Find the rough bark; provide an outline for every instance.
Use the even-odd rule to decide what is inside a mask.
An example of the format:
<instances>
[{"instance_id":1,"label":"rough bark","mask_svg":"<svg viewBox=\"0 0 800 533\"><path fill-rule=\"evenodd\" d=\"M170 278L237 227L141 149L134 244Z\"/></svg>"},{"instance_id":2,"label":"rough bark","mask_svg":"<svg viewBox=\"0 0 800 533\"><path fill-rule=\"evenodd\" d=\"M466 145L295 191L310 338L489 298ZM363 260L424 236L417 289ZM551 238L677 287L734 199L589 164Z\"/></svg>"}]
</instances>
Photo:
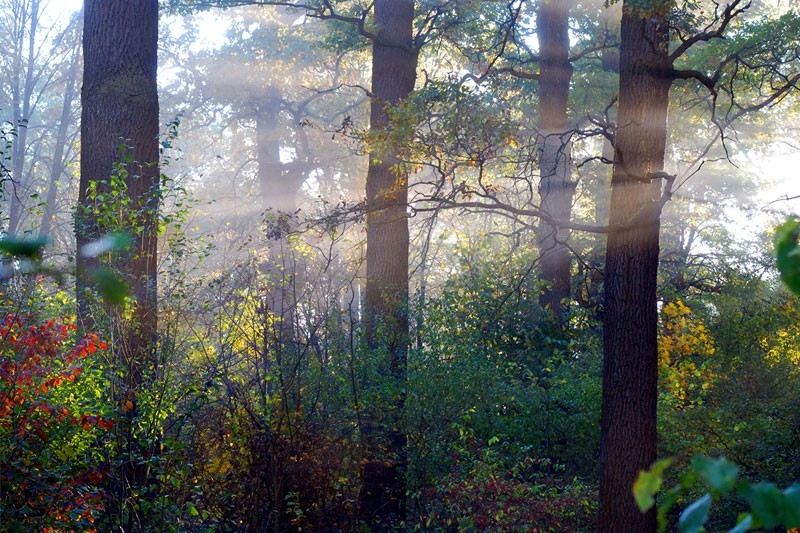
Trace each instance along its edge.
<instances>
[{"instance_id":1,"label":"rough bark","mask_svg":"<svg viewBox=\"0 0 800 533\"><path fill-rule=\"evenodd\" d=\"M540 3L537 16L537 33L540 49L538 152L540 169L539 191L542 210L558 220L569 221L576 185L570 174L571 150L567 110L573 69L569 60L569 28L568 21L571 2L563 0L545 0ZM540 305L549 309L555 318L560 319L564 315L565 303L570 299L571 257L567 242L569 231L562 227L542 220L537 229L541 278L547 284L540 298Z\"/></svg>"},{"instance_id":2,"label":"rough bark","mask_svg":"<svg viewBox=\"0 0 800 533\"><path fill-rule=\"evenodd\" d=\"M158 0L85 0L83 32L84 72L82 92L81 139L81 171L79 187L79 203L76 213L76 239L79 249L110 229L127 230L133 239L132 249L115 263L130 284L133 309L127 319L110 312L117 335L115 358L125 374L118 391L122 411L131 421L138 411L137 393L158 367L155 352L157 336L157 223L159 175L158 160L159 111L156 81L157 62ZM89 195L91 181L109 180L122 156L130 157L126 187L130 205L120 212L119 227L107 228L97 215L101 205L95 206ZM126 451L131 457L123 467L122 491L147 485L147 470L144 462L155 450L154 446L136 441L131 430L124 430ZM79 319L86 328L93 328L92 302L86 293L92 289L91 272L97 259L84 257L79 252L77 266L77 294L79 305ZM124 143L127 147L122 152L119 148Z\"/></svg>"},{"instance_id":3,"label":"rough bark","mask_svg":"<svg viewBox=\"0 0 800 533\"><path fill-rule=\"evenodd\" d=\"M378 406L363 428L367 456L364 464L359 506L362 518L373 524L385 524L403 516L405 503L405 486L403 477L405 438L399 429L408 342L408 262L409 234L407 216L407 173L400 170L397 150L387 144L370 156L366 187L367 205L367 231L365 317L366 341L371 354L383 360L378 363L389 369L385 376L392 381L389 388L398 391L390 401L393 405ZM377 137L389 127L388 109L406 99L414 88L418 55L412 41L414 6L413 0L377 0L374 5L374 20L378 30L378 38L373 42L372 95L370 122L371 130Z\"/></svg>"},{"instance_id":4,"label":"rough bark","mask_svg":"<svg viewBox=\"0 0 800 533\"><path fill-rule=\"evenodd\" d=\"M615 158L610 207L610 231L607 244L605 282L603 390L601 422L601 475L599 532L639 532L656 531L656 518L653 512L642 514L636 506L632 494L632 487L639 470L649 467L656 460L657 340L656 281L659 252L659 212L656 206L661 193L659 180L649 178L648 173L662 171L667 131L666 124L670 82L667 52L668 28L664 16L657 12L643 13L626 3L622 6L619 111L615 142Z\"/></svg>"},{"instance_id":5,"label":"rough bark","mask_svg":"<svg viewBox=\"0 0 800 533\"><path fill-rule=\"evenodd\" d=\"M76 218L76 239L79 247L100 237L105 228L99 226L91 211L92 203L88 195L90 182L108 180L123 155L130 156L133 162L128 165L129 178L126 189L132 202L129 212L136 218L126 222L140 224L135 234L134 252L119 264L130 279L142 320L141 331L155 331L155 306L156 270L156 213L159 178L158 159L158 105L156 79L158 6L156 0L114 1L87 0L85 4L83 45L84 53L84 72L82 92L81 139L81 173L79 187L79 212ZM84 289L91 286L86 274L93 260L79 255L78 270L81 319L91 318L91 314L83 297ZM124 144L129 148L121 152L119 148Z\"/></svg>"}]
</instances>

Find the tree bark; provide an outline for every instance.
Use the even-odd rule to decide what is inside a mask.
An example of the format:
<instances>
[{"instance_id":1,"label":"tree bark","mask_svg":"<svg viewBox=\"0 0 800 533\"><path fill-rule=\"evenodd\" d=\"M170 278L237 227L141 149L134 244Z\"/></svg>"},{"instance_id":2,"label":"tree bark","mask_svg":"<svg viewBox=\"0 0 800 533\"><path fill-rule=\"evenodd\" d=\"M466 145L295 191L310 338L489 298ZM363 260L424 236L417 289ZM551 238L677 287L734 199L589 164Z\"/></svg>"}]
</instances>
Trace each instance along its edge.
<instances>
[{"instance_id":1,"label":"tree bark","mask_svg":"<svg viewBox=\"0 0 800 533\"><path fill-rule=\"evenodd\" d=\"M366 184L367 230L365 315L366 341L371 354L382 359L378 364L388 368L389 389L396 391L389 405L377 406L363 428L367 456L364 464L359 506L362 518L373 524L386 524L403 516L405 506L404 459L406 438L399 428L402 407L408 337L408 265L409 235L407 215L408 175L400 166L397 149L386 143L379 151L371 153ZM370 129L377 136L381 136L390 126L388 110L408 97L415 86L418 51L413 45L413 27L414 5L413 0L377 0L374 4L374 17L378 36L373 45Z\"/></svg>"},{"instance_id":2,"label":"tree bark","mask_svg":"<svg viewBox=\"0 0 800 533\"><path fill-rule=\"evenodd\" d=\"M81 173L79 187L79 206L83 207L76 218L76 240L79 248L101 236L107 229L123 229L132 231L135 239L134 252L119 265L129 277L142 321L141 331L155 332L156 238L159 176L158 121L158 103L156 82L158 5L156 0L112 1L86 0L84 14L84 72L82 93L81 138ZM93 203L88 196L91 182L107 181L124 155L130 157L127 193L132 203L128 211L133 219L123 221L132 227L114 228L101 228L92 213ZM83 294L92 285L85 275L95 261L79 253L78 268L80 318L91 320L91 313Z\"/></svg>"},{"instance_id":3,"label":"tree bark","mask_svg":"<svg viewBox=\"0 0 800 533\"><path fill-rule=\"evenodd\" d=\"M569 59L569 12L571 2L563 0L543 0L539 5L537 17L537 33L540 49L538 154L540 169L539 191L542 211L559 220L569 221L576 185L570 175L571 149L567 110L573 69ZM541 220L537 230L541 278L547 284L540 297L540 304L549 310L556 319L560 320L564 316L565 303L570 299L571 257L567 242L569 231L563 227Z\"/></svg>"},{"instance_id":4,"label":"tree bark","mask_svg":"<svg viewBox=\"0 0 800 533\"><path fill-rule=\"evenodd\" d=\"M75 218L78 253L76 284L80 321L85 329L96 326L92 312L91 273L98 259L83 256L81 248L111 230L127 230L133 239L131 250L118 259L115 265L124 275L131 287L132 308L129 313L111 313L114 327L118 332L115 356L125 375L117 393L128 427L123 430L128 458L123 467L122 491L139 488L147 485L147 461L157 447L151 443L140 442L130 427L138 411L137 398L139 391L157 370L157 234L160 178L159 167L159 111L156 80L157 66L158 0L86 0L84 4L84 31L83 36L84 68L81 125L81 172L79 186L79 203ZM90 198L90 184L97 181L99 191L108 192L109 177L116 172L115 166L125 158L127 207L119 210L119 217L115 220L100 214L107 206Z\"/></svg>"},{"instance_id":5,"label":"tree bark","mask_svg":"<svg viewBox=\"0 0 800 533\"><path fill-rule=\"evenodd\" d=\"M610 226L615 229L609 233L606 254L604 325L603 400L601 419L600 480L600 507L599 532L640 531L656 531L655 512L640 513L631 493L638 471L649 467L656 459L656 407L658 379L656 280L658 268L660 181L648 178L649 173L663 170L667 134L667 112L671 82L666 13L644 13L625 2L623 6L621 36L619 116L614 145L614 172L611 184Z\"/></svg>"},{"instance_id":6,"label":"tree bark","mask_svg":"<svg viewBox=\"0 0 800 533\"><path fill-rule=\"evenodd\" d=\"M655 512L641 513L634 502L632 487L639 470L648 468L656 459L657 337L656 281L659 255L659 212L660 182L647 175L663 169L667 130L666 123L671 79L669 73L667 10L645 12L624 2L621 29L620 85L618 125L615 138L615 157L610 206L610 231L607 244L605 282L603 390L601 421L601 475L599 532L647 532L656 530Z\"/></svg>"}]
</instances>

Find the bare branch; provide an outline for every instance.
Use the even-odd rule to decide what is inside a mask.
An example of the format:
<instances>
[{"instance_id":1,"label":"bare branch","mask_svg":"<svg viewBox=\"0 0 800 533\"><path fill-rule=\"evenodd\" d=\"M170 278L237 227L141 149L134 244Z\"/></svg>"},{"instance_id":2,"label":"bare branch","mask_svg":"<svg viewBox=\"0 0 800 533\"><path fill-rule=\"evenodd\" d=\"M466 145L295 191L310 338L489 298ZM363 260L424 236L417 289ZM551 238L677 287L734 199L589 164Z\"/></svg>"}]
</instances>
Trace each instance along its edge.
<instances>
[{"instance_id":1,"label":"bare branch","mask_svg":"<svg viewBox=\"0 0 800 533\"><path fill-rule=\"evenodd\" d=\"M742 0L735 0L726 6L721 16L721 20L717 18L714 23L720 21L717 27L713 29L713 23L705 28L705 30L692 36L682 41L681 45L676 48L670 55L670 59L673 63L693 46L698 43L705 42L716 39L724 39L724 33L731 22L738 16L751 7L751 1L740 7Z\"/></svg>"}]
</instances>

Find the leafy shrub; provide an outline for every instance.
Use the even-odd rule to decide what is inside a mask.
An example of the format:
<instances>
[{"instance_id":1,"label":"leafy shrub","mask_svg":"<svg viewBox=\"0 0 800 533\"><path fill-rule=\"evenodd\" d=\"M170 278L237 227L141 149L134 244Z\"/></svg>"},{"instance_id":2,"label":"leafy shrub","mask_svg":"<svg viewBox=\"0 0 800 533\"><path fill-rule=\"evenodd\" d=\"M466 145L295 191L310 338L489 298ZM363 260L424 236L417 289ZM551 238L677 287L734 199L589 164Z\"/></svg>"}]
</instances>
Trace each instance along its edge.
<instances>
[{"instance_id":1,"label":"leafy shrub","mask_svg":"<svg viewBox=\"0 0 800 533\"><path fill-rule=\"evenodd\" d=\"M106 475L90 455L92 443L105 431L112 429L114 421L108 417L87 413L81 404L84 395L77 383L84 370L83 361L90 355L107 346L94 335L89 335L78 341L74 348L67 348L76 326L59 321L48 320L42 323L16 315L7 315L0 323L0 443L0 522L4 531L27 531L36 528L42 531L73 530L77 528L90 531L103 506L104 493L100 486Z\"/></svg>"},{"instance_id":2,"label":"leafy shrub","mask_svg":"<svg viewBox=\"0 0 800 533\"><path fill-rule=\"evenodd\" d=\"M596 490L577 479L564 480L562 467L545 458L534 458L519 450L509 452L507 444L498 444L493 438L488 445L473 441L474 449L465 451L469 454L457 458L455 470L435 485L423 489L419 495L422 511L414 522L417 531L455 531L532 532L593 531L597 497ZM519 458L511 464L505 458L519 454Z\"/></svg>"}]
</instances>

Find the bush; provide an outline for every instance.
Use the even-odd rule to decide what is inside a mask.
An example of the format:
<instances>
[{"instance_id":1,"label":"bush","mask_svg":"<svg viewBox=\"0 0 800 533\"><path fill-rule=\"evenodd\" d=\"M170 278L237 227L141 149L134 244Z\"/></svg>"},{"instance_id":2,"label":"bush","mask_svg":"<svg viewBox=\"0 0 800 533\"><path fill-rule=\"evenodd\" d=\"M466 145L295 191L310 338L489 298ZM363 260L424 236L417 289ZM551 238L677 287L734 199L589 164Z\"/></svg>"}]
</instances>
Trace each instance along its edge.
<instances>
[{"instance_id":1,"label":"bush","mask_svg":"<svg viewBox=\"0 0 800 533\"><path fill-rule=\"evenodd\" d=\"M103 507L104 493L100 487L106 474L91 452L92 444L115 424L111 418L86 413L87 390L79 382L84 370L83 361L92 354L107 347L94 334L83 338L72 349L66 348L76 329L74 325L51 320L36 324L33 319L9 314L0 324L0 442L4 443L0 451L0 527L4 531L19 531L90 530Z\"/></svg>"},{"instance_id":2,"label":"bush","mask_svg":"<svg viewBox=\"0 0 800 533\"><path fill-rule=\"evenodd\" d=\"M422 510L415 520L415 529L421 531L564 532L593 531L597 497L596 490L577 479L565 480L562 467L545 458L536 459L527 455L525 450L508 450L509 445L493 442L489 444L474 442L457 458L455 470L435 485L423 489L419 494ZM519 458L510 463L505 459L515 456Z\"/></svg>"}]
</instances>

